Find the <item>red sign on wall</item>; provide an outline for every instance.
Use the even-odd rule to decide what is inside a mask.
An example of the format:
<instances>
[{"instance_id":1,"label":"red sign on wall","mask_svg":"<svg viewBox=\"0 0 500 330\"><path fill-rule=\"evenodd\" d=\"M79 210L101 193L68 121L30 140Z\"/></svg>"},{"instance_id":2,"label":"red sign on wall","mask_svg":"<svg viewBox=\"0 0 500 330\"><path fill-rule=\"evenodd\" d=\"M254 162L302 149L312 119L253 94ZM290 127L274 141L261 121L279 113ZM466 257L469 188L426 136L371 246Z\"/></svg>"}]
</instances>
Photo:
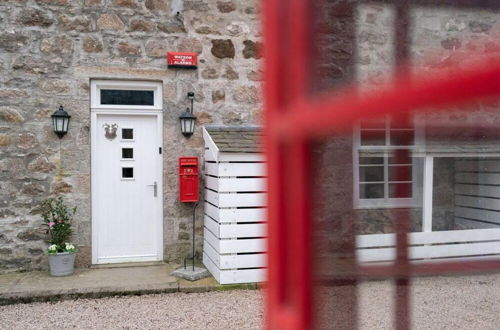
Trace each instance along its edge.
<instances>
[{"instance_id":1,"label":"red sign on wall","mask_svg":"<svg viewBox=\"0 0 500 330\"><path fill-rule=\"evenodd\" d=\"M197 53L185 52L168 52L167 55L167 63L169 67L175 67L196 68L197 66Z\"/></svg>"}]
</instances>

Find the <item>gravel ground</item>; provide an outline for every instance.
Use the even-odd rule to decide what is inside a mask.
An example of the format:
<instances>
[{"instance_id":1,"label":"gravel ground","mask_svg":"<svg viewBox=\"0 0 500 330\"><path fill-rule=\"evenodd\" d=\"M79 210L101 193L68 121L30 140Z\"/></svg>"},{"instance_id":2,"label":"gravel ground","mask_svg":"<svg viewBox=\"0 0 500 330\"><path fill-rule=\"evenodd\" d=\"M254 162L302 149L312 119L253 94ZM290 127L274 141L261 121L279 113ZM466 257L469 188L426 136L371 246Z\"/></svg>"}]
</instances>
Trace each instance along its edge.
<instances>
[{"instance_id":1,"label":"gravel ground","mask_svg":"<svg viewBox=\"0 0 500 330\"><path fill-rule=\"evenodd\" d=\"M231 291L200 293L179 293L116 297L111 298L70 300L54 303L40 303L0 306L0 329L173 329L258 329L262 319L261 292L256 290L236 290Z\"/></svg>"},{"instance_id":2,"label":"gravel ground","mask_svg":"<svg viewBox=\"0 0 500 330\"><path fill-rule=\"evenodd\" d=\"M259 329L263 318L262 299L262 292L255 290L232 291L184 294L183 293L120 297L97 299L84 299L54 303L40 303L0 306L0 329L60 329L64 328L89 329ZM462 277L437 277L421 278L414 281L412 288L412 313L413 329L500 329L500 274ZM389 281L370 281L362 284L359 293L359 306L360 314L358 325L363 329L392 329L393 289ZM338 324L333 320L327 320L332 308L337 308L327 301L337 301L345 287L335 292L328 288L323 291L326 303L320 308L328 329Z\"/></svg>"}]
</instances>

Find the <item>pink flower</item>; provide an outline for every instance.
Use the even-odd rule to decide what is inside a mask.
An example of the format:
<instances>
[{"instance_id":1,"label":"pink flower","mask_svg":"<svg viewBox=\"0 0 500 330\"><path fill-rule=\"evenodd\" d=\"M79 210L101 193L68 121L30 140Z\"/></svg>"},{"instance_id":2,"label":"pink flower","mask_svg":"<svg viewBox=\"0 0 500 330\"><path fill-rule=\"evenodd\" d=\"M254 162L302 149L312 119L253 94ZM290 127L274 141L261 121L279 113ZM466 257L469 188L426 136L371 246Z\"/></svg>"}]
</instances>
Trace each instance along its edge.
<instances>
[{"instance_id":1,"label":"pink flower","mask_svg":"<svg viewBox=\"0 0 500 330\"><path fill-rule=\"evenodd\" d=\"M58 223L61 224L63 222L60 218L60 220L58 220Z\"/></svg>"},{"instance_id":2,"label":"pink flower","mask_svg":"<svg viewBox=\"0 0 500 330\"><path fill-rule=\"evenodd\" d=\"M51 228L56 224L52 221L48 223L49 228Z\"/></svg>"}]
</instances>

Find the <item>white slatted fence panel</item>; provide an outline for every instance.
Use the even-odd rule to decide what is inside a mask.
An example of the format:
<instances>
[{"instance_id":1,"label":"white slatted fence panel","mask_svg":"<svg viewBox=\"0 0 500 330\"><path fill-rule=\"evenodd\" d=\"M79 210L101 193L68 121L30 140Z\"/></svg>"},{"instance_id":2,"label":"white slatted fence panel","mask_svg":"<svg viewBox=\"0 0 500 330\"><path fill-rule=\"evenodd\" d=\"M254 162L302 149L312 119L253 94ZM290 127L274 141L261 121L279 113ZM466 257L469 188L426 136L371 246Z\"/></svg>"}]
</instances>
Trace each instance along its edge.
<instances>
[{"instance_id":1,"label":"white slatted fence panel","mask_svg":"<svg viewBox=\"0 0 500 330\"><path fill-rule=\"evenodd\" d=\"M264 157L260 154L244 153L211 152L208 149L205 167L205 214L204 247L203 262L218 281L222 284L256 282L264 280L266 261L264 252L266 248L266 209L266 186ZM211 138L207 135L207 148L216 148Z\"/></svg>"},{"instance_id":2,"label":"white slatted fence panel","mask_svg":"<svg viewBox=\"0 0 500 330\"><path fill-rule=\"evenodd\" d=\"M412 245L409 249L409 259L421 259L461 257L493 255L500 254L500 229L493 229L483 229L461 230L434 232L421 232L409 234L409 244ZM358 249L357 254L359 262L373 262L392 261L395 257L395 234L378 234L376 235L361 235L357 236L356 241Z\"/></svg>"},{"instance_id":3,"label":"white slatted fence panel","mask_svg":"<svg viewBox=\"0 0 500 330\"><path fill-rule=\"evenodd\" d=\"M500 160L496 159L469 159L465 160L459 160L455 162L456 173L455 178L456 182L455 187L455 223L470 228L491 228L500 226L500 172Z\"/></svg>"}]
</instances>

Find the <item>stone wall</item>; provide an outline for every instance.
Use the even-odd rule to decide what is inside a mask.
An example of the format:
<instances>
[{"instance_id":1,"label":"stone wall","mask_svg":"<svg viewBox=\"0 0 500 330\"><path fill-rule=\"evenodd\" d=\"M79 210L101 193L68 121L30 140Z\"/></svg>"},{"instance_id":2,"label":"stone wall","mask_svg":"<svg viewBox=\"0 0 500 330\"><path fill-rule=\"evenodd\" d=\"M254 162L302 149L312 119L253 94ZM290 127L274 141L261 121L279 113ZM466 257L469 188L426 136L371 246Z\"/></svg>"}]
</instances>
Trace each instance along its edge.
<instances>
[{"instance_id":1,"label":"stone wall","mask_svg":"<svg viewBox=\"0 0 500 330\"><path fill-rule=\"evenodd\" d=\"M89 79L130 79L162 81L164 90L164 252L166 261L178 261L189 254L192 208L177 202L177 158L182 155L202 155L203 145L201 126L207 123L237 124L258 122L261 111L259 83L261 79L259 9L256 1L167 0L0 0L0 271L29 270L46 267L44 252L46 245L38 209L39 202L50 195L62 194L68 202L77 206L73 239L80 249L76 263L81 266L90 265L91 235L90 202L90 140ZM187 91L195 92L194 110L198 118L197 131L190 139L184 138L179 131L178 116L189 105L186 98ZM195 70L167 69L166 64L166 51L191 51L199 53L199 68ZM59 140L52 131L50 116L62 104L72 117L69 134L61 140L62 162L59 166ZM201 251L202 211L198 210L197 224L198 250Z\"/></svg>"}]
</instances>

